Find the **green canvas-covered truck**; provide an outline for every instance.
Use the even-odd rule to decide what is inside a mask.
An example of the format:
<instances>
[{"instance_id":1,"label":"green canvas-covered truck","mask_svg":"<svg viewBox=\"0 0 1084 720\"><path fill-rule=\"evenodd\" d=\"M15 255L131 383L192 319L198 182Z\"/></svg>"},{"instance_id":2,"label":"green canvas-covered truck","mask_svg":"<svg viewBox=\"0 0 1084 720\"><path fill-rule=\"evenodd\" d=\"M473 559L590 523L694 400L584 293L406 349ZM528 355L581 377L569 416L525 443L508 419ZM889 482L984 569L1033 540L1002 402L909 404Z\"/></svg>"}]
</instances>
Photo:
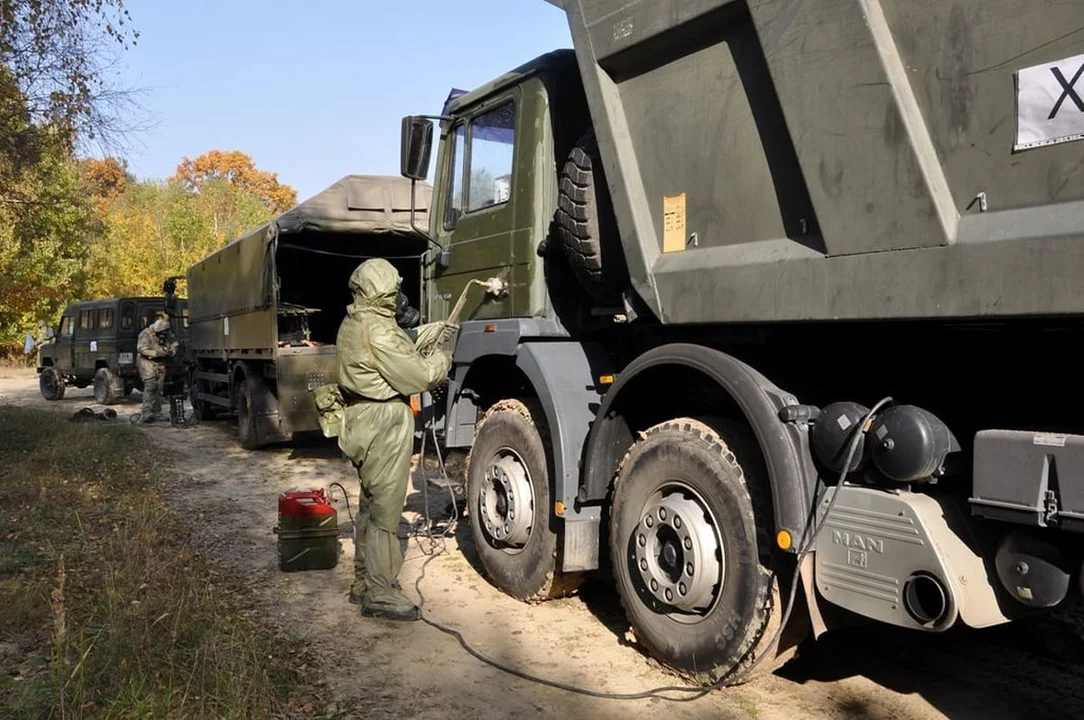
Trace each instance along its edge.
<instances>
[{"instance_id":1,"label":"green canvas-covered truck","mask_svg":"<svg viewBox=\"0 0 1084 720\"><path fill-rule=\"evenodd\" d=\"M188 393L197 417L206 420L220 413L236 414L241 446L251 449L290 439L294 433L319 431L317 411L310 390L335 380L335 339L339 325L351 300L347 280L356 266L370 256L388 257L404 278L403 292L415 307L422 302L422 262L429 241L411 225L412 201L416 222L426 223L429 196L424 183L411 194L411 183L399 177L351 175L193 265L186 274L191 317Z\"/></svg>"}]
</instances>

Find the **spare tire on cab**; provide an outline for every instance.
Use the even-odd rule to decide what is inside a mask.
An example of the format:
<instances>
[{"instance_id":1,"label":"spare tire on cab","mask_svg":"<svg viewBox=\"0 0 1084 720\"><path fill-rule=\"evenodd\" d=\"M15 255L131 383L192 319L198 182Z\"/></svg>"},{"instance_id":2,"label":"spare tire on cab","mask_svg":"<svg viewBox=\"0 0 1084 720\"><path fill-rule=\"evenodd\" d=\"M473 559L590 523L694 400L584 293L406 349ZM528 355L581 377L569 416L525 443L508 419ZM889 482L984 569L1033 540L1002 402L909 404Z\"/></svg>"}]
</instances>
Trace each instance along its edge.
<instances>
[{"instance_id":1,"label":"spare tire on cab","mask_svg":"<svg viewBox=\"0 0 1084 720\"><path fill-rule=\"evenodd\" d=\"M570 266L584 289L596 300L613 301L627 284L627 268L595 135L593 130L588 130L574 145L558 177L558 208L556 214L557 237Z\"/></svg>"}]
</instances>

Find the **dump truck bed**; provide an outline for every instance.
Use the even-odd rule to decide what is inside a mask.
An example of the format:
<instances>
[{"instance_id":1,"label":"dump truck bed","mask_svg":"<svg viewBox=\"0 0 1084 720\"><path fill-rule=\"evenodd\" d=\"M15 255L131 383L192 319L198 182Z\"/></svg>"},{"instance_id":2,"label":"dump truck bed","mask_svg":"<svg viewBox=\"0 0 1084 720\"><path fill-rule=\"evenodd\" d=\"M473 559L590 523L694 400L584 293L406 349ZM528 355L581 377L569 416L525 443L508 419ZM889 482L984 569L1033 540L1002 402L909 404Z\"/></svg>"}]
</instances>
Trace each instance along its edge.
<instances>
[{"instance_id":1,"label":"dump truck bed","mask_svg":"<svg viewBox=\"0 0 1084 720\"><path fill-rule=\"evenodd\" d=\"M1084 295L1076 287L1084 271L1084 142L1084 2L1029 3L1024 0L961 0L952 3L905 0L567 0L549 0L566 11L635 287L663 321L677 323L1049 315L1084 313Z\"/></svg>"}]
</instances>

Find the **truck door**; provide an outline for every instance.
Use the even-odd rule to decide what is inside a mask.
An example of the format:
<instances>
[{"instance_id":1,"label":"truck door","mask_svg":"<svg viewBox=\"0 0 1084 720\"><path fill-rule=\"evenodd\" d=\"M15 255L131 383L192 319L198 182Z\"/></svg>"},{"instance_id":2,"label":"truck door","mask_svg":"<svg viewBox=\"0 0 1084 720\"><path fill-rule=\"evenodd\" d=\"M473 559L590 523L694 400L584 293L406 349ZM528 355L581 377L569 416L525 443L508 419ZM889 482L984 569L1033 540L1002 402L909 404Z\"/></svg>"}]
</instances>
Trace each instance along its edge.
<instances>
[{"instance_id":1,"label":"truck door","mask_svg":"<svg viewBox=\"0 0 1084 720\"><path fill-rule=\"evenodd\" d=\"M454 120L446 130L438 170L445 177L437 185L444 188L444 195L434 203L438 216L433 224L439 242L452 253L450 265L435 278L430 295L430 318L445 318L465 285L473 278L501 277L511 283L510 293L504 299L484 304L474 312L475 304L468 304L463 320L509 317L518 309L517 292L524 295L525 288L516 286L515 267L530 260L516 249L521 235L530 236L531 228L518 222L516 192L516 140L520 113L519 88L514 88L472 108Z\"/></svg>"},{"instance_id":2,"label":"truck door","mask_svg":"<svg viewBox=\"0 0 1084 720\"><path fill-rule=\"evenodd\" d=\"M73 375L89 377L94 375L94 358L96 354L97 342L95 331L96 325L96 310L92 308L79 309L78 321L73 340Z\"/></svg>"},{"instance_id":3,"label":"truck door","mask_svg":"<svg viewBox=\"0 0 1084 720\"><path fill-rule=\"evenodd\" d=\"M136 343L138 332L136 325L136 304L131 301L124 301L120 307L120 316L117 337L118 350L117 363L122 368L129 367L135 364Z\"/></svg>"},{"instance_id":4,"label":"truck door","mask_svg":"<svg viewBox=\"0 0 1084 720\"><path fill-rule=\"evenodd\" d=\"M74 362L73 353L73 339L75 324L75 315L72 313L63 315L56 338L56 354L55 361L58 368L66 373L71 371Z\"/></svg>"},{"instance_id":5,"label":"truck door","mask_svg":"<svg viewBox=\"0 0 1084 720\"><path fill-rule=\"evenodd\" d=\"M117 319L116 306L111 306L97 309L94 351L95 364L100 360L106 360L112 369L116 369L115 365L118 349L116 328Z\"/></svg>"}]
</instances>

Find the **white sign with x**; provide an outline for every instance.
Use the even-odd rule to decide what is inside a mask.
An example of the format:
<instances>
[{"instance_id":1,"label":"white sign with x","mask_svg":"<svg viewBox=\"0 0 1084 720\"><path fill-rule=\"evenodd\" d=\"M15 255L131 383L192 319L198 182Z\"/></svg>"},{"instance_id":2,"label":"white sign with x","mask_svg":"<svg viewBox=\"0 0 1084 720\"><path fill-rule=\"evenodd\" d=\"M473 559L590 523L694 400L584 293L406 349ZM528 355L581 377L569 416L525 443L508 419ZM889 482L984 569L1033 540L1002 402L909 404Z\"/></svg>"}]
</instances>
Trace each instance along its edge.
<instances>
[{"instance_id":1,"label":"white sign with x","mask_svg":"<svg viewBox=\"0 0 1084 720\"><path fill-rule=\"evenodd\" d=\"M1017 99L1017 132L1014 150L1024 150L1084 139L1084 54L1020 70L1016 75Z\"/></svg>"}]
</instances>

